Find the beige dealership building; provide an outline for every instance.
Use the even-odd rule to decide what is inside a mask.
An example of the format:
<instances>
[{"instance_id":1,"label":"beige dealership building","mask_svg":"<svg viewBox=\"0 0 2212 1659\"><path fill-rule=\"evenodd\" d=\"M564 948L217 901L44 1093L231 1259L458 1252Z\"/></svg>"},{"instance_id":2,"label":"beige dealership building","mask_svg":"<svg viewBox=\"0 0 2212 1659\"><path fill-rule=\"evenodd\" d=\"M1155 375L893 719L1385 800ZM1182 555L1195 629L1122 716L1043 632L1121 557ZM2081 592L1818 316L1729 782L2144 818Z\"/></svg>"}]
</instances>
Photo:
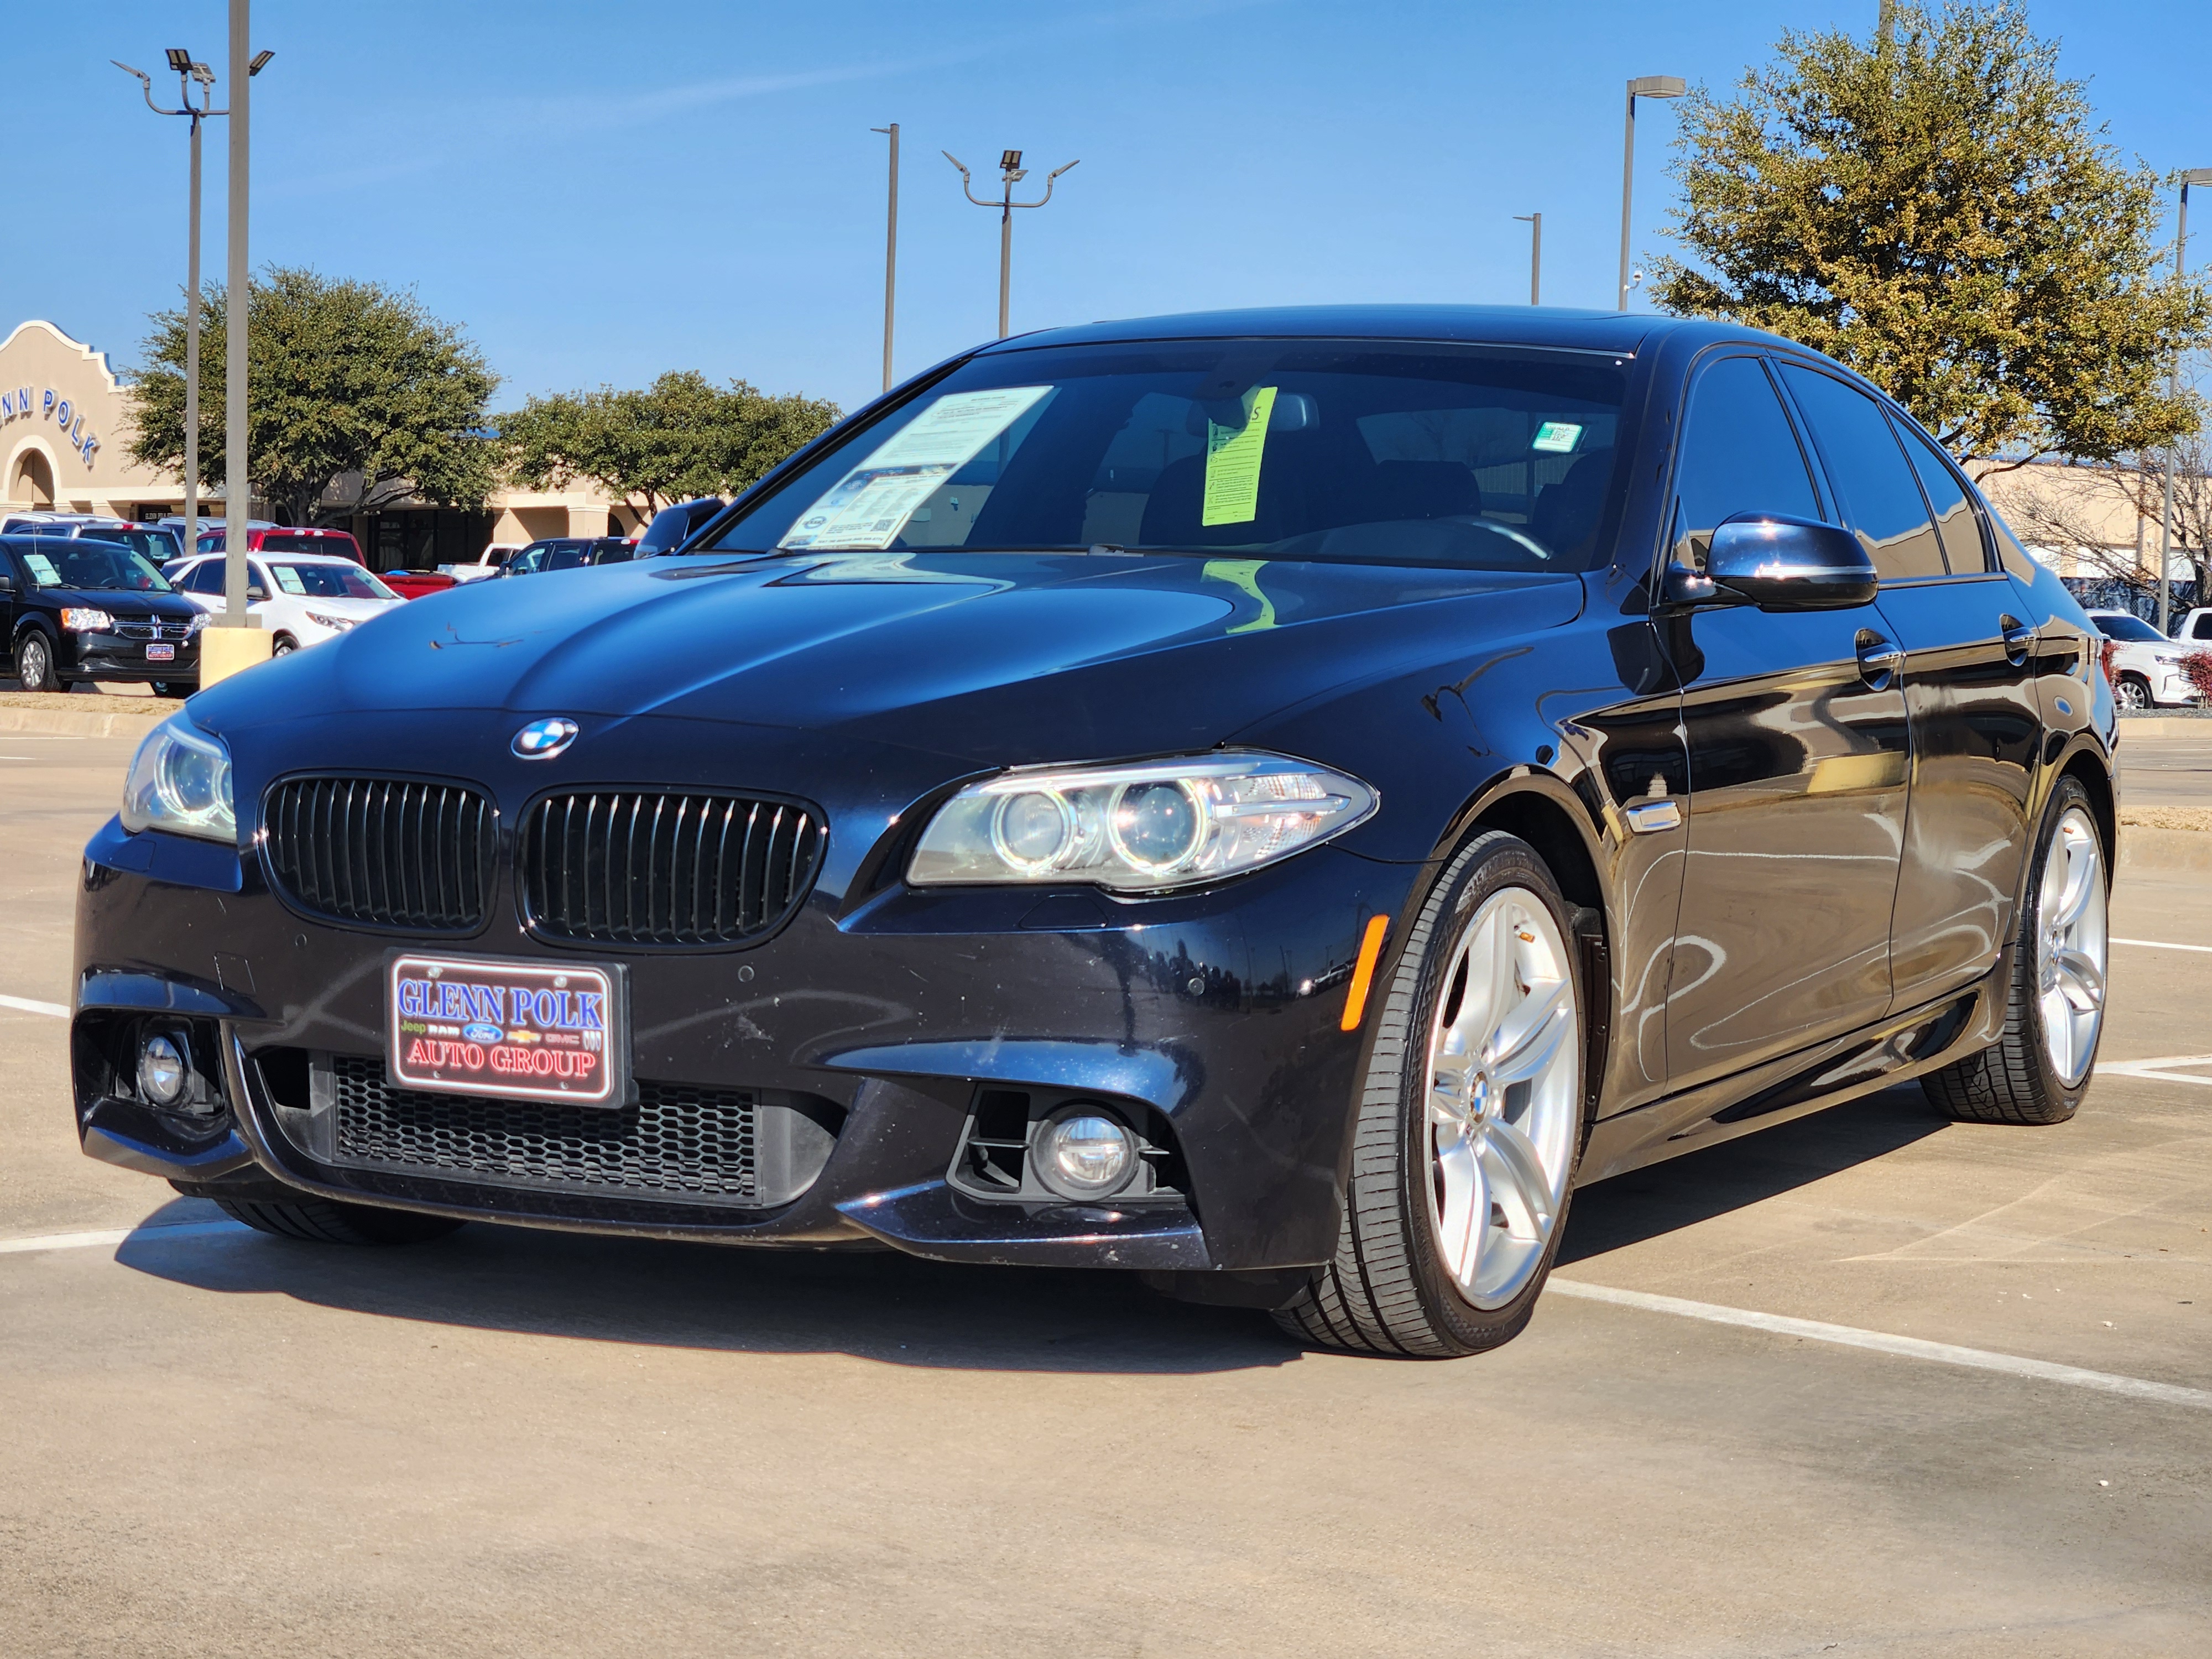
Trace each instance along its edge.
<instances>
[{"instance_id":1,"label":"beige dealership building","mask_svg":"<svg viewBox=\"0 0 2212 1659\"><path fill-rule=\"evenodd\" d=\"M106 355L75 340L49 322L33 320L19 325L0 343L0 509L52 508L149 520L183 511L183 487L178 477L139 465L130 459L131 387L114 374ZM325 520L352 530L374 568L420 568L475 558L489 541L525 543L547 536L631 534L640 515L586 489L501 492L481 512L441 508L428 503L404 503L392 509ZM203 514L221 514L221 501L203 499ZM266 502L254 502L255 517L270 517Z\"/></svg>"}]
</instances>

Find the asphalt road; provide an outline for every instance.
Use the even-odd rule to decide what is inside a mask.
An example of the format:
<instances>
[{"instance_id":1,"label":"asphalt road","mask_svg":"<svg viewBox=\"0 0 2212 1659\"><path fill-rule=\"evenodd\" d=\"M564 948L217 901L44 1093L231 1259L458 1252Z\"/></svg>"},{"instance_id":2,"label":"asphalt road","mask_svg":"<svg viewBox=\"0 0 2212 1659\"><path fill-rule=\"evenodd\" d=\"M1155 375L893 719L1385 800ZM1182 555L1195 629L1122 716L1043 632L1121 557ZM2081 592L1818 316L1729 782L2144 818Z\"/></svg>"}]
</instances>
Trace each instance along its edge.
<instances>
[{"instance_id":1,"label":"asphalt road","mask_svg":"<svg viewBox=\"0 0 2212 1659\"><path fill-rule=\"evenodd\" d=\"M77 1155L68 1120L62 1020L17 1005L66 1001L70 891L81 841L112 807L127 743L0 738L0 1655L763 1655L767 1654L2178 1655L2212 1645L2212 1059L2101 1074L2074 1124L2040 1131L1944 1126L1906 1088L1584 1192L1577 1200L1559 1279L1632 1293L1629 1304L1553 1292L1518 1343L1473 1362L1397 1364L1300 1354L1258 1316L1168 1304L1115 1276L946 1268L895 1257L755 1254L473 1227L431 1247L369 1254L295 1246L207 1224L212 1211ZM2108 1063L2212 1054L2212 884L2128 872L2115 901L2117 936L2200 948L2115 947ZM1692 1316L1730 1309L1978 1351L1976 1366ZM2150 1399L2118 1378L2199 1393Z\"/></svg>"}]
</instances>

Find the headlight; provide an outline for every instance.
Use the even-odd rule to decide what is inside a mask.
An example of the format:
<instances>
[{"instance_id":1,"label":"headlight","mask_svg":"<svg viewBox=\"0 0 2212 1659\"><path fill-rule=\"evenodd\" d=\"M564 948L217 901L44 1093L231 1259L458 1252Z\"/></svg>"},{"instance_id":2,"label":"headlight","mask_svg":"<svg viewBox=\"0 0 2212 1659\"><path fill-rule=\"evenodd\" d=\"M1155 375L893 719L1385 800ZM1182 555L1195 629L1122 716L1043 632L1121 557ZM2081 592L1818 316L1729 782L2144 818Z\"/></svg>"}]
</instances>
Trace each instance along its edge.
<instances>
[{"instance_id":1,"label":"headlight","mask_svg":"<svg viewBox=\"0 0 2212 1659\"><path fill-rule=\"evenodd\" d=\"M179 712L155 728L141 744L129 772L121 813L123 826L133 834L150 828L234 843L237 836L232 795L232 770L228 753L221 740L200 731Z\"/></svg>"},{"instance_id":2,"label":"headlight","mask_svg":"<svg viewBox=\"0 0 2212 1659\"><path fill-rule=\"evenodd\" d=\"M1328 769L1267 753L1227 753L1117 766L1022 769L964 788L937 812L921 838L908 874L915 884L1093 884L1120 891L1157 891L1239 874L1291 855L1362 822L1376 811L1379 798L1366 784Z\"/></svg>"},{"instance_id":3,"label":"headlight","mask_svg":"<svg viewBox=\"0 0 2212 1659\"><path fill-rule=\"evenodd\" d=\"M210 621L210 613L196 611L189 620L187 629L187 639L197 634Z\"/></svg>"},{"instance_id":4,"label":"headlight","mask_svg":"<svg viewBox=\"0 0 2212 1659\"><path fill-rule=\"evenodd\" d=\"M355 626L357 619L332 616L310 611L306 613L310 622L335 631L344 631Z\"/></svg>"},{"instance_id":5,"label":"headlight","mask_svg":"<svg viewBox=\"0 0 2212 1659\"><path fill-rule=\"evenodd\" d=\"M64 607L61 611L62 625L65 630L76 632L102 633L112 631L115 626L113 617L105 611L88 607Z\"/></svg>"}]
</instances>

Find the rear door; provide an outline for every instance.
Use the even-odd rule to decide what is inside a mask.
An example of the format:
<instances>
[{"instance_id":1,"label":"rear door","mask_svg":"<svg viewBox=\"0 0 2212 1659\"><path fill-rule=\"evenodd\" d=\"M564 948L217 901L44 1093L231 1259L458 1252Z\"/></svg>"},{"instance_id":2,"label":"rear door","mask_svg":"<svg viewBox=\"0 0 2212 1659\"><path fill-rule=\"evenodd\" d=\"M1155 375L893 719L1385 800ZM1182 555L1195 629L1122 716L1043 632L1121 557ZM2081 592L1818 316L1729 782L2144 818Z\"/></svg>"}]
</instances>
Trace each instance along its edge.
<instances>
[{"instance_id":1,"label":"rear door","mask_svg":"<svg viewBox=\"0 0 2212 1659\"><path fill-rule=\"evenodd\" d=\"M1904 655L1903 680L1912 739L1911 793L1892 934L1893 1007L1904 1011L1964 986L1988 970L2011 932L2026 837L2026 817L2041 723L2035 684L2035 639L2012 586L1989 556L1963 481L1922 434L1843 380L1799 364L1784 364L1781 376L1796 400L1849 524L1870 550L1881 576L1879 607Z\"/></svg>"},{"instance_id":2,"label":"rear door","mask_svg":"<svg viewBox=\"0 0 2212 1659\"><path fill-rule=\"evenodd\" d=\"M1842 611L1767 614L1745 606L1700 609L1675 618L1667 635L1681 681L1690 774L1689 846L1668 1005L1669 1085L1679 1090L1878 1020L1888 1006L1890 923L1905 819L1909 757L1904 696L1882 654L1891 647L1881 613L1870 605ZM1673 559L1699 566L1714 527L1734 514L1760 510L1834 521L1763 359L1749 353L1707 362L1692 386L1679 463Z\"/></svg>"}]
</instances>

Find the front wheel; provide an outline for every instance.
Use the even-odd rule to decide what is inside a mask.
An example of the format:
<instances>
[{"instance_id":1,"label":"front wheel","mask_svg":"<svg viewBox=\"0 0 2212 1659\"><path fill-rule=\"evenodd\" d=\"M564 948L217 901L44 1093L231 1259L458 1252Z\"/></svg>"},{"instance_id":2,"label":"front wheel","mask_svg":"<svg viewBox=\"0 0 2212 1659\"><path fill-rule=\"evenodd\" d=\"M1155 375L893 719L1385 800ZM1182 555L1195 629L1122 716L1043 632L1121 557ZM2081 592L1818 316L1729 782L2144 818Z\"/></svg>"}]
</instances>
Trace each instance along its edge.
<instances>
[{"instance_id":1,"label":"front wheel","mask_svg":"<svg viewBox=\"0 0 2212 1659\"><path fill-rule=\"evenodd\" d=\"M22 690L28 692L54 692L60 689L54 665L53 647L45 634L33 628L26 631L18 641L15 657L16 673Z\"/></svg>"},{"instance_id":2,"label":"front wheel","mask_svg":"<svg viewBox=\"0 0 2212 1659\"><path fill-rule=\"evenodd\" d=\"M2130 710L2141 710L2153 706L2154 701L2148 681L2135 674L2130 673L2122 675L2113 691L2116 702L2119 708Z\"/></svg>"},{"instance_id":3,"label":"front wheel","mask_svg":"<svg viewBox=\"0 0 2212 1659\"><path fill-rule=\"evenodd\" d=\"M280 633L274 636L271 646L271 658L278 658L293 653L300 648L298 642L291 635Z\"/></svg>"},{"instance_id":4,"label":"front wheel","mask_svg":"<svg viewBox=\"0 0 2212 1659\"><path fill-rule=\"evenodd\" d=\"M2109 954L2107 857L2086 791L2075 779L2066 776L2055 790L2039 836L2033 876L2014 951L2006 1022L1998 1043L1923 1079L1923 1091L1938 1111L1957 1121L2023 1125L2053 1125L2072 1118L2087 1088L2101 1033Z\"/></svg>"},{"instance_id":5,"label":"front wheel","mask_svg":"<svg viewBox=\"0 0 2212 1659\"><path fill-rule=\"evenodd\" d=\"M1583 1126L1582 993L1571 944L1571 909L1549 871L1528 844L1501 832L1483 832L1464 846L1431 890L1377 999L1372 1056L1363 1085L1336 1255L1275 1318L1291 1335L1316 1346L1386 1356L1449 1358L1485 1351L1509 1340L1526 1327L1559 1244Z\"/></svg>"}]
</instances>

